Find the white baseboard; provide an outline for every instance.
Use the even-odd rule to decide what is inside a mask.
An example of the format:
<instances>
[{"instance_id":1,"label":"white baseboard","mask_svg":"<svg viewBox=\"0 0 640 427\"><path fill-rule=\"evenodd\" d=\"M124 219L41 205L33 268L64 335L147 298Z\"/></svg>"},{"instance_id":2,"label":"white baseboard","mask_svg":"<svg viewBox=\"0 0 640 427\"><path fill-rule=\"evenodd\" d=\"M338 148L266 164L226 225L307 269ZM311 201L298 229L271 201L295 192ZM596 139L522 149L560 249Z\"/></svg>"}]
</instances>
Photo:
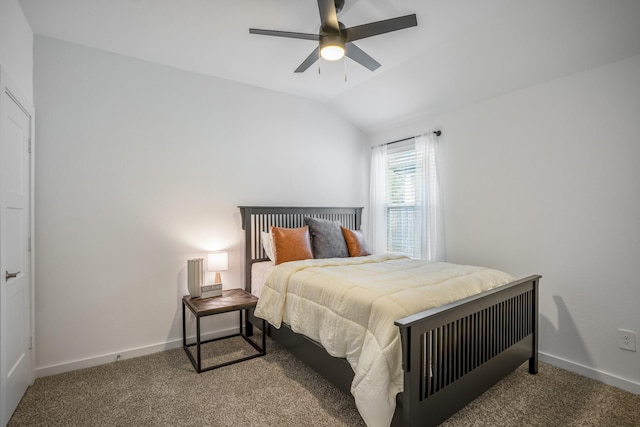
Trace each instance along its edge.
<instances>
[{"instance_id":1,"label":"white baseboard","mask_svg":"<svg viewBox=\"0 0 640 427\"><path fill-rule=\"evenodd\" d=\"M112 353L50 366L36 368L35 377L40 378L86 368L151 354L182 347L182 338L166 342ZM555 366L635 394L640 395L640 384L633 381L570 361L539 351L539 360ZM205 334L201 337L202 341L218 338L233 334L238 332L237 328L230 328L226 330ZM187 341L194 342L196 336L190 336Z\"/></svg>"},{"instance_id":2,"label":"white baseboard","mask_svg":"<svg viewBox=\"0 0 640 427\"><path fill-rule=\"evenodd\" d=\"M35 378L40 378L63 373L105 364L127 359L143 356L159 352L182 347L182 338L170 341L121 351L64 363L42 367L37 367L35 371ZM238 333L238 328L236 327L201 335L201 340L204 341ZM195 342L195 336L191 336L187 338L189 343Z\"/></svg>"},{"instance_id":3,"label":"white baseboard","mask_svg":"<svg viewBox=\"0 0 640 427\"><path fill-rule=\"evenodd\" d=\"M635 394L640 395L640 384L630 380L608 373L570 361L548 354L539 351L539 360L586 377L590 378Z\"/></svg>"}]
</instances>

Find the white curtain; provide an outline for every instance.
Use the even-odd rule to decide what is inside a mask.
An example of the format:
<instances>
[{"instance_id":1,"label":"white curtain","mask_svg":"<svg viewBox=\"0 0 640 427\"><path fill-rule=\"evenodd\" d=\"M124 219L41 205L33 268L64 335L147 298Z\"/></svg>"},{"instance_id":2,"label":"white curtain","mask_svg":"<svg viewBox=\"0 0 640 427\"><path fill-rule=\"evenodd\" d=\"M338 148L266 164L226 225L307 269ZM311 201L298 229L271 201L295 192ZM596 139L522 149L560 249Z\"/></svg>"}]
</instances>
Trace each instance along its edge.
<instances>
[{"instance_id":1,"label":"white curtain","mask_svg":"<svg viewBox=\"0 0 640 427\"><path fill-rule=\"evenodd\" d=\"M368 234L371 253L380 254L386 252L387 227L386 218L386 167L387 145L372 148L372 153L370 177L370 191L369 230Z\"/></svg>"},{"instance_id":2,"label":"white curtain","mask_svg":"<svg viewBox=\"0 0 640 427\"><path fill-rule=\"evenodd\" d=\"M422 184L417 186L419 193L415 200L421 204L421 222L417 227L421 228L415 232L421 240L422 258L431 261L444 261L446 257L443 193L441 178L442 170L442 158L436 136L432 132L415 138L416 161L423 167L417 168L423 171L424 177L416 180Z\"/></svg>"}]
</instances>

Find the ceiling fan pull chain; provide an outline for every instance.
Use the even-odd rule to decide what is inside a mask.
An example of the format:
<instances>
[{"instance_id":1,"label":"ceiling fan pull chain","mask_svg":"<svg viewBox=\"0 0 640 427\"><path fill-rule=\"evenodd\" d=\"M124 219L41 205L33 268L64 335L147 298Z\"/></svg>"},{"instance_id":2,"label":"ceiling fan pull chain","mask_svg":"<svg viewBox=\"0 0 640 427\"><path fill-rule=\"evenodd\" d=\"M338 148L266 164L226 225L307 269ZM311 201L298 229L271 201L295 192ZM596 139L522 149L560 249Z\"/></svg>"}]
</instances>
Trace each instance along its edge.
<instances>
[{"instance_id":1,"label":"ceiling fan pull chain","mask_svg":"<svg viewBox=\"0 0 640 427\"><path fill-rule=\"evenodd\" d=\"M346 54L344 57L344 81L347 82L347 65Z\"/></svg>"}]
</instances>

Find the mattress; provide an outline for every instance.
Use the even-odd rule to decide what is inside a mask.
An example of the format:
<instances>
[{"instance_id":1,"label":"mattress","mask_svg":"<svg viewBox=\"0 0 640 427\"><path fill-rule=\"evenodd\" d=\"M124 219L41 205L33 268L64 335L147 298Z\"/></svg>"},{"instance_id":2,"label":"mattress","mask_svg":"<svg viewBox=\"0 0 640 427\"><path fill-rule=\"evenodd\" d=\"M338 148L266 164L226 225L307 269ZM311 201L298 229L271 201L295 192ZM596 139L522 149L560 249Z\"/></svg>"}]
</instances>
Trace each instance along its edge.
<instances>
[{"instance_id":1,"label":"mattress","mask_svg":"<svg viewBox=\"0 0 640 427\"><path fill-rule=\"evenodd\" d=\"M512 282L514 277L501 271L479 267L436 262L426 262L393 255L372 255L367 257L319 259L289 262L272 267L262 288L255 314L278 328L285 322L294 332L301 333L322 344L330 355L347 359L355 373L351 390L360 413L369 427L388 426L393 415L396 396L403 388L400 335L395 320Z\"/></svg>"}]
</instances>

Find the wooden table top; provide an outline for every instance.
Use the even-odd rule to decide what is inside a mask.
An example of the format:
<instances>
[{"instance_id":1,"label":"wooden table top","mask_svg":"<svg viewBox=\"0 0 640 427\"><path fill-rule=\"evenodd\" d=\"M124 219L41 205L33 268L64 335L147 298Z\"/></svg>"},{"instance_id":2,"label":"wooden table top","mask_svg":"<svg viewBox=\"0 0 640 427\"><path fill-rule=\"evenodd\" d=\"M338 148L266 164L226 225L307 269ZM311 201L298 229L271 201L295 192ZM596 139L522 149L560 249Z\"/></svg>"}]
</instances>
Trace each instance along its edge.
<instances>
[{"instance_id":1,"label":"wooden table top","mask_svg":"<svg viewBox=\"0 0 640 427\"><path fill-rule=\"evenodd\" d=\"M193 298L189 295L183 296L183 301L191 310L195 315L200 317L205 316L255 307L257 303L258 298L242 289L230 289L228 290L223 290L221 296L202 299L200 298Z\"/></svg>"}]
</instances>

